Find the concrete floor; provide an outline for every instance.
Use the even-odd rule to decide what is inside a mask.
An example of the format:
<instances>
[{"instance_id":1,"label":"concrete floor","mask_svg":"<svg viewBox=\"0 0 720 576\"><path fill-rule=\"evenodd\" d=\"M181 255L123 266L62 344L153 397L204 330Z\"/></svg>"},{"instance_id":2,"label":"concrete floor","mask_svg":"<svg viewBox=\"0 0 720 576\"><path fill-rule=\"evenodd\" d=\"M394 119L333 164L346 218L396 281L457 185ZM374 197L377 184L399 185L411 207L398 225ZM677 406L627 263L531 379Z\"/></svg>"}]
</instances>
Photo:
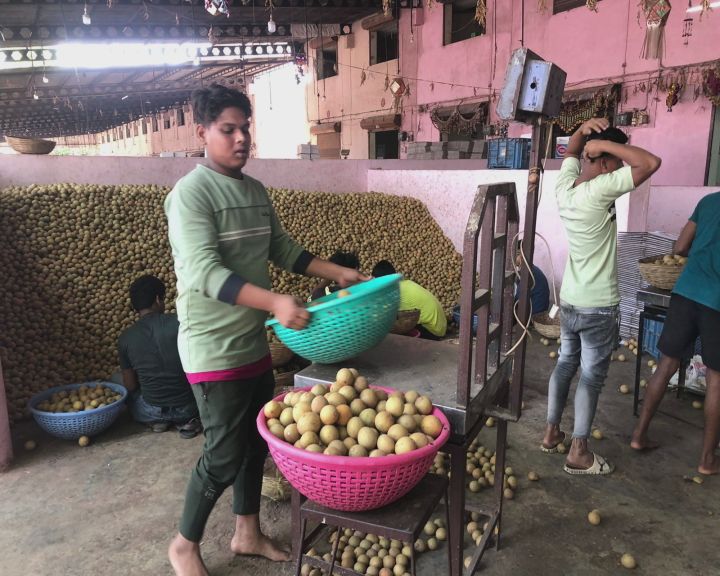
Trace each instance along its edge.
<instances>
[{"instance_id":1,"label":"concrete floor","mask_svg":"<svg viewBox=\"0 0 720 576\"><path fill-rule=\"evenodd\" d=\"M554 363L536 338L529 348L525 408L521 422L510 426L508 459L521 480L517 495L505 508L502 548L487 553L480 572L489 575L598 575L622 573L618 558L625 552L633 553L638 563L637 573L663 576L720 574L720 548L717 544L720 478L709 478L701 486L683 479L694 475L700 448L702 412L691 407L692 396L678 400L668 395L662 408L675 417L659 415L654 423L653 434L664 446L653 453L637 455L628 448L628 438L635 421L632 415L632 396L618 393L620 383L632 384L632 364L613 362L595 423L606 437L591 446L616 464L618 470L608 478L573 478L562 472L562 455L546 455L537 450L544 421L547 380ZM188 472L199 454L202 439L182 440L173 432L154 434L131 422L126 413L112 429L96 439L88 449L50 438L28 422L15 429L16 459L13 469L0 476L0 575L7 576L165 575L171 573L164 553L178 521ZM203 544L204 557L213 576L252 574L279 576L293 573L293 566L233 556L228 548L233 522L229 492L224 494L211 518ZM263 501L262 518L268 534L288 543L290 535L289 504ZM448 570L443 549L422 555L418 574L446 574ZM602 525L593 528L585 516L596 507L602 512ZM25 440L36 439L38 447L30 453L22 448ZM492 446L492 429L481 432L484 445ZM533 469L542 479L532 484L525 477ZM565 427L571 429L571 407Z\"/></svg>"}]
</instances>

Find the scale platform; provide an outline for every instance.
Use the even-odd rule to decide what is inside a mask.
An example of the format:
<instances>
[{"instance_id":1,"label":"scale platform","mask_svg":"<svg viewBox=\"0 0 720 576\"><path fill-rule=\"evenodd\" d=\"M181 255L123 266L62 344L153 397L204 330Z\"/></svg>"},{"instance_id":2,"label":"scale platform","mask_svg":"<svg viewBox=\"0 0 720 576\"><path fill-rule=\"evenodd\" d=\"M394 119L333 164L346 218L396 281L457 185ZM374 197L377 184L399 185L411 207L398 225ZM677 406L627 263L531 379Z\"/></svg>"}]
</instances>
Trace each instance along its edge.
<instances>
[{"instance_id":1,"label":"scale platform","mask_svg":"<svg viewBox=\"0 0 720 576\"><path fill-rule=\"evenodd\" d=\"M433 341L399 335L389 334L381 343L353 359L332 365L312 364L296 374L294 378L294 386L299 387L313 386L318 383L328 385L334 382L338 370L343 367L354 367L372 384L390 387L403 391L413 390L430 397L434 405L448 417L453 435L463 435L472 428L482 414L471 402L467 410L457 405L457 379L459 347L457 340ZM475 398L483 388L475 382L471 387L470 397ZM501 377L496 371L488 379Z\"/></svg>"},{"instance_id":2,"label":"scale platform","mask_svg":"<svg viewBox=\"0 0 720 576\"><path fill-rule=\"evenodd\" d=\"M637 301L650 305L665 308L669 308L671 296L671 291L658 288L651 286L639 289L637 293Z\"/></svg>"}]
</instances>

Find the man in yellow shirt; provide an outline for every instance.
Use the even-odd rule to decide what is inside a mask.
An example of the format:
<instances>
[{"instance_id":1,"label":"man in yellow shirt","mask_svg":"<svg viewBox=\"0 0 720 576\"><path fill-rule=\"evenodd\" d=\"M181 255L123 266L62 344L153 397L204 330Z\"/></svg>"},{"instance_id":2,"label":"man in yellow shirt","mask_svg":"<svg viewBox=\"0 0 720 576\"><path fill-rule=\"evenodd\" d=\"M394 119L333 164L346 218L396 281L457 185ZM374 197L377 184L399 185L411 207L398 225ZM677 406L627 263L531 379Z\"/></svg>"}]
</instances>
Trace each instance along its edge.
<instances>
[{"instance_id":1,"label":"man in yellow shirt","mask_svg":"<svg viewBox=\"0 0 720 576\"><path fill-rule=\"evenodd\" d=\"M441 304L431 292L411 280L403 279L400 283L400 311L406 311L416 309L420 311L420 316L417 328L420 332L422 338L438 340L445 336L447 325L447 318ZM373 268L372 276L377 277L396 273L395 267L389 260L382 260Z\"/></svg>"},{"instance_id":2,"label":"man in yellow shirt","mask_svg":"<svg viewBox=\"0 0 720 576\"><path fill-rule=\"evenodd\" d=\"M612 350L617 346L619 317L615 200L634 189L649 178L660 167L660 159L647 151L627 144L627 136L617 128L610 128L606 118L594 118L584 123L571 137L555 188L559 213L568 237L569 253L561 290L561 349L557 364L549 381L547 425L541 448L546 452L557 452L557 446L565 441L565 433L559 430L572 379L580 366L581 372L575 395L575 418L572 443L563 469L570 474L609 474L615 468L602 457L588 450L588 440L598 401L608 371ZM585 157L581 166L581 154Z\"/></svg>"}]
</instances>

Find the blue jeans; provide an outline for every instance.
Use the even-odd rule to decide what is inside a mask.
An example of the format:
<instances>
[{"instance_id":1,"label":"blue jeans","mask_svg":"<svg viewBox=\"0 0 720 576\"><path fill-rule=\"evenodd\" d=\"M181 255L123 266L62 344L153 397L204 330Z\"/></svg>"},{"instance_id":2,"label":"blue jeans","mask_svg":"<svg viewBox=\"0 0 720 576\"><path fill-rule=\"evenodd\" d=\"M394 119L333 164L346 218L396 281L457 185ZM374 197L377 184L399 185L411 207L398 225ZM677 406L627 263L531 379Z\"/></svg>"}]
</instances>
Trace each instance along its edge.
<instances>
[{"instance_id":1,"label":"blue jeans","mask_svg":"<svg viewBox=\"0 0 720 576\"><path fill-rule=\"evenodd\" d=\"M161 407L152 405L146 402L139 391L134 391L129 396L128 402L132 416L138 422L145 424L164 422L181 425L186 423L190 420L199 416L198 408L194 400L190 405L178 407Z\"/></svg>"},{"instance_id":2,"label":"blue jeans","mask_svg":"<svg viewBox=\"0 0 720 576\"><path fill-rule=\"evenodd\" d=\"M579 366L581 373L575 395L575 420L573 438L585 439L590 435L592 423L595 415L598 399L608 372L612 351L617 347L619 332L619 310L617 306L594 308L579 308L561 302L561 348L558 362L550 378L548 394L548 413L547 420L549 424L559 425L566 404L571 382Z\"/></svg>"}]
</instances>

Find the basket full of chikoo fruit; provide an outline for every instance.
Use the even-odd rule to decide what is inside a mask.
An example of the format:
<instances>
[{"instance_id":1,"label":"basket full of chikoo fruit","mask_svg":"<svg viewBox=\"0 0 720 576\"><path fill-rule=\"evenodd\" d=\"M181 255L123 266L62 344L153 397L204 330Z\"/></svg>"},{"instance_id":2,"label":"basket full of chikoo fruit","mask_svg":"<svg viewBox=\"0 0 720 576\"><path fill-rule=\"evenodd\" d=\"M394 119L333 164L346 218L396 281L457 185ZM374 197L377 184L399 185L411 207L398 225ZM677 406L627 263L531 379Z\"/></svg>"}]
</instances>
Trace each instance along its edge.
<instances>
[{"instance_id":1,"label":"basket full of chikoo fruit","mask_svg":"<svg viewBox=\"0 0 720 576\"><path fill-rule=\"evenodd\" d=\"M270 452L279 469L294 488L313 501L336 510L353 511L369 510L389 504L409 492L429 470L439 449L448 439L450 430L447 419L428 397L413 391L403 392L372 385L354 369L344 368L338 371L335 382L328 387L321 384L288 392L267 403L257 417L258 430L268 444Z\"/></svg>"},{"instance_id":2,"label":"basket full of chikoo fruit","mask_svg":"<svg viewBox=\"0 0 720 576\"><path fill-rule=\"evenodd\" d=\"M80 384L73 384L51 388L33 397L29 404L31 413L39 426L48 433L61 439L76 440L83 436L92 436L100 433L112 425L120 413L128 392L123 386L110 382L99 381Z\"/></svg>"},{"instance_id":3,"label":"basket full of chikoo fruit","mask_svg":"<svg viewBox=\"0 0 720 576\"><path fill-rule=\"evenodd\" d=\"M667 255L652 256L640 259L638 264L640 273L647 283L660 289L671 290L682 272L687 261L687 257L675 254Z\"/></svg>"}]
</instances>

